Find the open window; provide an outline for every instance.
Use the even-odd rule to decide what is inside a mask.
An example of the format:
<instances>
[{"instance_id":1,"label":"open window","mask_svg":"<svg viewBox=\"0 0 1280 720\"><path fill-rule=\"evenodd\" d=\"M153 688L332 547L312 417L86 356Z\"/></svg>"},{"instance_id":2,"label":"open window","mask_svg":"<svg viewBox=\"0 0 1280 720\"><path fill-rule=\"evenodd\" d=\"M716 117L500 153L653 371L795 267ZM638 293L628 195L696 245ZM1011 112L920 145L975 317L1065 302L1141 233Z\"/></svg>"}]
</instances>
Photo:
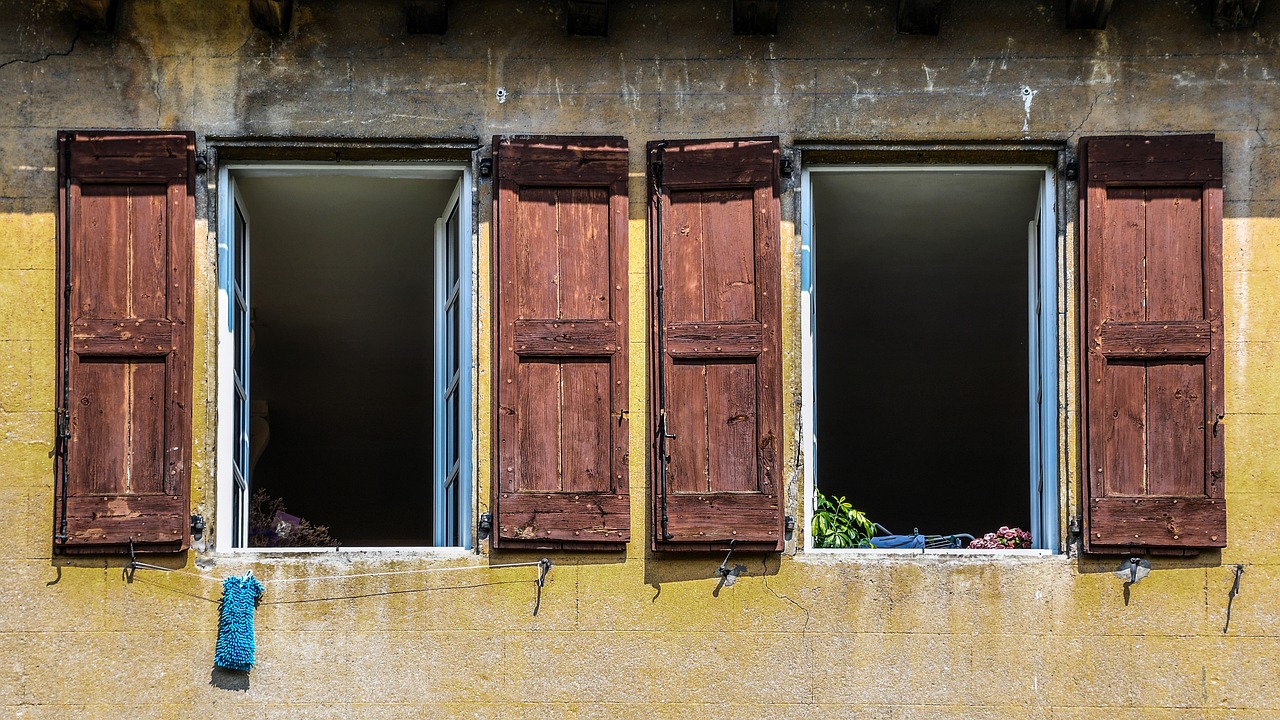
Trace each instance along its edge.
<instances>
[{"instance_id":1,"label":"open window","mask_svg":"<svg viewBox=\"0 0 1280 720\"><path fill-rule=\"evenodd\" d=\"M803 312L807 517L813 518L815 491L829 497L842 497L880 526L875 535L940 536L927 547L967 547L967 539L1009 526L1030 531L1032 548L1054 551L1059 547L1057 461L1057 230L1054 212L1054 175L1047 166L855 165L810 168L803 176Z\"/></svg>"},{"instance_id":2,"label":"open window","mask_svg":"<svg viewBox=\"0 0 1280 720\"><path fill-rule=\"evenodd\" d=\"M218 534L218 549L265 547L464 547L470 544L472 236L468 174L465 166L438 164L323 164L227 165L220 176L219 510L231 516Z\"/></svg>"}]
</instances>

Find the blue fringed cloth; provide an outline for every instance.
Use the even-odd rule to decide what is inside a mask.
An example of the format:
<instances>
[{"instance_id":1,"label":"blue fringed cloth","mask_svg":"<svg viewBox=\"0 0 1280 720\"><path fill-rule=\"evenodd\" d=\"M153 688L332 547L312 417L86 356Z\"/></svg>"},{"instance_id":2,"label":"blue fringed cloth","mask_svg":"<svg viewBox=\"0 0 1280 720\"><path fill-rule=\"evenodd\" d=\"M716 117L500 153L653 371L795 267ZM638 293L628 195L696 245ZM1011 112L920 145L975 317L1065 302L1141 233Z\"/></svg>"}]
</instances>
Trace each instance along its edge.
<instances>
[{"instance_id":1,"label":"blue fringed cloth","mask_svg":"<svg viewBox=\"0 0 1280 720\"><path fill-rule=\"evenodd\" d=\"M264 591L262 584L252 574L241 577L228 577L224 580L215 653L215 665L220 668L242 671L249 671L255 662L254 611Z\"/></svg>"},{"instance_id":2,"label":"blue fringed cloth","mask_svg":"<svg viewBox=\"0 0 1280 720\"><path fill-rule=\"evenodd\" d=\"M879 536L870 538L870 543L874 548L883 549L922 549L926 547L926 537L918 534L912 535L893 535Z\"/></svg>"}]
</instances>

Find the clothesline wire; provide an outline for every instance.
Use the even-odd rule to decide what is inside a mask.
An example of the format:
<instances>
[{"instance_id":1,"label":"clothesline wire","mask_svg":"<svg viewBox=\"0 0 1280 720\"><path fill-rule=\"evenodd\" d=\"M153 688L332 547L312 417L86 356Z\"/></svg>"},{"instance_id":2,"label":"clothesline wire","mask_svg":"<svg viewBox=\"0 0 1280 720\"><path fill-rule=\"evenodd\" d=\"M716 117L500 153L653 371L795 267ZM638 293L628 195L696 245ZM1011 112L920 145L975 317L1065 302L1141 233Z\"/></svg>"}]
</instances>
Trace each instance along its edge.
<instances>
[{"instance_id":1,"label":"clothesline wire","mask_svg":"<svg viewBox=\"0 0 1280 720\"><path fill-rule=\"evenodd\" d=\"M386 571L340 575L312 576L295 578L259 579L262 584L269 585L326 580L344 580L357 578L438 572L495 569L550 565L545 559L537 561L491 565L459 566L414 569L410 570ZM223 579L210 575L179 569L174 569L143 563L133 563L134 567L159 570L169 573L190 576L198 579L221 583Z\"/></svg>"}]
</instances>

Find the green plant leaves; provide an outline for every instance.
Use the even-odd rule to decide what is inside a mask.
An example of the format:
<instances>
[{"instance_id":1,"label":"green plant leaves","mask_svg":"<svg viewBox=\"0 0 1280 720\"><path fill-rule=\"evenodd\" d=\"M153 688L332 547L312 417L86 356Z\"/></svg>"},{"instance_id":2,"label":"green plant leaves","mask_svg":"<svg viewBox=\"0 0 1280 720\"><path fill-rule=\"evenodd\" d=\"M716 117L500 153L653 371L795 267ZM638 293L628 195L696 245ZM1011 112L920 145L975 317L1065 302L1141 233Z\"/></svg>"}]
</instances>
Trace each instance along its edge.
<instances>
[{"instance_id":1,"label":"green plant leaves","mask_svg":"<svg viewBox=\"0 0 1280 720\"><path fill-rule=\"evenodd\" d=\"M841 548L870 547L869 539L875 532L874 523L863 513L855 508L842 496L831 498L818 491L816 497L814 515L811 523L814 546L820 548Z\"/></svg>"}]
</instances>

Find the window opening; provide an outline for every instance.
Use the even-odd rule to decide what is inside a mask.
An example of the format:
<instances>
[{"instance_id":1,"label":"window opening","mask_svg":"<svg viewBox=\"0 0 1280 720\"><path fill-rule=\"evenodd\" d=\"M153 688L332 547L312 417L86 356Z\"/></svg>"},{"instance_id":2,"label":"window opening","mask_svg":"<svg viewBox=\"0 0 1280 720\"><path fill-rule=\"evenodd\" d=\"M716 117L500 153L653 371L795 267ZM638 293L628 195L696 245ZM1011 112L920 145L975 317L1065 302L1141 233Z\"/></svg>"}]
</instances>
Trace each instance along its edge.
<instances>
[{"instance_id":1,"label":"window opening","mask_svg":"<svg viewBox=\"0 0 1280 720\"><path fill-rule=\"evenodd\" d=\"M1034 548L1057 549L1056 225L1053 219L1052 172L1035 166L900 166L817 167L806 171L802 191L804 222L803 283L805 418L809 517L813 517L814 492L843 497L883 528L875 534L983 535L1005 526L1030 530Z\"/></svg>"},{"instance_id":2,"label":"window opening","mask_svg":"<svg viewBox=\"0 0 1280 720\"><path fill-rule=\"evenodd\" d=\"M471 281L469 189L462 166L359 165L343 167L300 164L231 166L222 172L226 245L221 248L223 328L219 351L224 372L223 416L234 420L220 431L221 507L231 509L230 538L219 537L219 550L252 547L464 547L470 543L470 345Z\"/></svg>"}]
</instances>

